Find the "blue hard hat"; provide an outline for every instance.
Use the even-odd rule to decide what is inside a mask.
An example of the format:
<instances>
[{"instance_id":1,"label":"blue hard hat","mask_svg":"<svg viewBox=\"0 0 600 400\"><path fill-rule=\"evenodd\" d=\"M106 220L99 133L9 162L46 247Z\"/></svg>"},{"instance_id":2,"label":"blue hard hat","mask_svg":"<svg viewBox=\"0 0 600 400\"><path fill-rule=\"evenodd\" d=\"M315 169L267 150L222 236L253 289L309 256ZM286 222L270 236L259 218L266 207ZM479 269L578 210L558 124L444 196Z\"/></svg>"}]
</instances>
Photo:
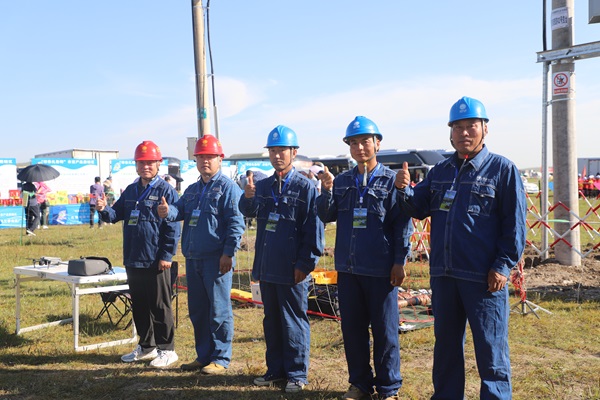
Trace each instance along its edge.
<instances>
[{"instance_id":1,"label":"blue hard hat","mask_svg":"<svg viewBox=\"0 0 600 400\"><path fill-rule=\"evenodd\" d=\"M450 109L448 126L451 126L453 122L460 120L473 118L482 119L487 123L489 120L487 116L485 108L483 104L478 100L473 98L467 97L462 97Z\"/></svg>"},{"instance_id":2,"label":"blue hard hat","mask_svg":"<svg viewBox=\"0 0 600 400\"><path fill-rule=\"evenodd\" d=\"M274 147L288 147L297 148L299 147L297 137L295 132L291 129L287 127L282 125L278 125L269 133L267 141L265 148Z\"/></svg>"},{"instance_id":3,"label":"blue hard hat","mask_svg":"<svg viewBox=\"0 0 600 400\"><path fill-rule=\"evenodd\" d=\"M363 116L356 116L354 120L349 124L346 130L346 134L343 139L345 143L348 143L348 139L355 136L364 135L375 135L380 140L384 139L378 128L376 124L371 120Z\"/></svg>"}]
</instances>

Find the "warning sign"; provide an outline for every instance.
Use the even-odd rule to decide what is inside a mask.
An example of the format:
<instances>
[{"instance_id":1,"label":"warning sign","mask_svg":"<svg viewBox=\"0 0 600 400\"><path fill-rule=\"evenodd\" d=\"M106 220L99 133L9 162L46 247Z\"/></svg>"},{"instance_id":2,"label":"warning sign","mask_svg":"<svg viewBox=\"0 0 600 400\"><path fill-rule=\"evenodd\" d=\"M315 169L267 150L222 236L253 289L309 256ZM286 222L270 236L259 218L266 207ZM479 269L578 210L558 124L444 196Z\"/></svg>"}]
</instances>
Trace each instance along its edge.
<instances>
[{"instance_id":1,"label":"warning sign","mask_svg":"<svg viewBox=\"0 0 600 400\"><path fill-rule=\"evenodd\" d=\"M553 95L568 94L570 86L570 82L569 75L564 72L553 73Z\"/></svg>"}]
</instances>

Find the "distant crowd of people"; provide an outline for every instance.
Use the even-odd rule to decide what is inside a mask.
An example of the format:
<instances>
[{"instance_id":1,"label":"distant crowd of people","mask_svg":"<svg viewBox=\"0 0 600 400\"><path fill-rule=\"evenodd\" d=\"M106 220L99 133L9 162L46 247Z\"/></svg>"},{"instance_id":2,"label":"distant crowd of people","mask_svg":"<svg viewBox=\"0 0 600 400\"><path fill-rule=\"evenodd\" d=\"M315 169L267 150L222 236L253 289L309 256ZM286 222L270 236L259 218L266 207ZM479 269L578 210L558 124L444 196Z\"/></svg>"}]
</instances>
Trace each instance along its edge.
<instances>
[{"instance_id":1,"label":"distant crowd of people","mask_svg":"<svg viewBox=\"0 0 600 400\"><path fill-rule=\"evenodd\" d=\"M588 198L594 198L600 195L600 171L596 175L582 176L582 174L578 174L578 189L581 194Z\"/></svg>"}]
</instances>

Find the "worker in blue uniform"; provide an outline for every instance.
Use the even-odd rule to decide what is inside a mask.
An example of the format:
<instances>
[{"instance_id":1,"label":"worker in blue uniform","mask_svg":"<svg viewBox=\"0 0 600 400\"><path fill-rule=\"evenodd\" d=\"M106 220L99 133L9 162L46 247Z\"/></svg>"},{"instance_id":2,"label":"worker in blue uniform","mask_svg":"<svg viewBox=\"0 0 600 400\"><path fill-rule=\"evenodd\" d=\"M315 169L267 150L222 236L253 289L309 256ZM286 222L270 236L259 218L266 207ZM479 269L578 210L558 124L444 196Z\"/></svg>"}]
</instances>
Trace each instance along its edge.
<instances>
[{"instance_id":1,"label":"worker in blue uniform","mask_svg":"<svg viewBox=\"0 0 600 400\"><path fill-rule=\"evenodd\" d=\"M171 282L170 271L172 260L176 253L180 234L180 222L169 222L158 216L157 208L163 198L171 205L178 199L177 192L157 174L162 160L160 148L153 141L145 141L137 146L134 157L139 178L125 189L119 198L111 207L107 206L104 195L96 200L96 209L104 222L113 223L123 220L123 264L126 270L132 305L133 319L140 338L137 346L133 351L120 357L123 362L149 361L151 367L162 368L170 366L178 360L174 347L175 330L171 304Z\"/></svg>"},{"instance_id":2,"label":"worker in blue uniform","mask_svg":"<svg viewBox=\"0 0 600 400\"><path fill-rule=\"evenodd\" d=\"M203 374L214 375L225 373L231 363L234 328L233 310L230 297L235 253L239 249L241 237L245 229L243 217L238 208L238 201L242 193L238 185L220 171L224 155L220 141L214 136L206 134L196 141L194 152L197 168L200 174L200 179L186 189L182 196L173 206L169 206L165 199L158 208L158 215L170 221L184 221L181 247L186 260L186 271L189 315L194 329L195 346L197 358L180 366L183 371L200 370Z\"/></svg>"},{"instance_id":3,"label":"worker in blue uniform","mask_svg":"<svg viewBox=\"0 0 600 400\"><path fill-rule=\"evenodd\" d=\"M431 284L435 339L433 373L434 399L464 399L465 373L464 345L467 321L472 333L475 354L480 380L480 399L512 399L511 373L508 338L509 296L507 283L511 270L520 260L526 241L526 198L520 174L516 166L507 158L490 152L484 143L489 121L484 105L477 99L462 96L451 108L449 117L450 141L456 151L453 155L435 165L423 181L411 188L407 164L398 172L395 185L398 189L398 199L403 210L418 219L431 218L430 280Z\"/></svg>"},{"instance_id":4,"label":"worker in blue uniform","mask_svg":"<svg viewBox=\"0 0 600 400\"><path fill-rule=\"evenodd\" d=\"M410 239L412 228L409 217L402 213L396 202L394 184L395 172L378 162L376 157L383 137L374 121L358 115L348 126L343 140L348 144L352 158L357 162L357 166L335 177L326 169L321 175L321 194L317 200L318 214L324 223L337 221L335 249L335 268L337 272L339 306L346 359L348 367L350 388L342 398L348 400L369 399L376 390L379 399L395 399L402 384L400 369L398 290L406 275L405 265L410 249ZM373 338L373 369L370 363L370 326Z\"/></svg>"},{"instance_id":5,"label":"worker in blue uniform","mask_svg":"<svg viewBox=\"0 0 600 400\"><path fill-rule=\"evenodd\" d=\"M290 393L302 391L308 381L310 342L310 326L307 314L308 306L308 292L311 279L309 275L314 269L323 251L324 228L316 213L317 190L314 184L294 168L293 162L299 148L296 133L291 129L280 124L269 133L266 146L270 161L275 171L272 176L255 183L250 176L239 202L240 211L247 217L256 218L257 224L254 261L251 278L259 282L264 312L263 327L265 336L267 373L253 380L256 386L267 386L279 381L287 381L285 391Z\"/></svg>"}]
</instances>

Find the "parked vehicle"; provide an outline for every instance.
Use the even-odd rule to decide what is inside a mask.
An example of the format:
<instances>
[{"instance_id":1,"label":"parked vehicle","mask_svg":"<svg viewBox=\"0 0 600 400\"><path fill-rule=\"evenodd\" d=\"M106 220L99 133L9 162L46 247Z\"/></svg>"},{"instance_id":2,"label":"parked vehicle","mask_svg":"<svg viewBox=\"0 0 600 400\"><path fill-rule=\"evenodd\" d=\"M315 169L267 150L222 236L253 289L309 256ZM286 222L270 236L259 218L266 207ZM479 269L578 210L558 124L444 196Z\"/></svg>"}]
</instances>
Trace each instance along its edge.
<instances>
[{"instance_id":1,"label":"parked vehicle","mask_svg":"<svg viewBox=\"0 0 600 400\"><path fill-rule=\"evenodd\" d=\"M416 183L422 181L433 166L439 162L444 160L445 158L438 150L401 150L387 149L385 150L380 150L377 154L377 160L391 169L396 171L402 168L403 163L407 161L412 181Z\"/></svg>"},{"instance_id":2,"label":"parked vehicle","mask_svg":"<svg viewBox=\"0 0 600 400\"><path fill-rule=\"evenodd\" d=\"M539 186L535 183L527 181L529 180L525 176L521 176L525 191L528 194L536 194L540 192Z\"/></svg>"},{"instance_id":3,"label":"parked vehicle","mask_svg":"<svg viewBox=\"0 0 600 400\"><path fill-rule=\"evenodd\" d=\"M357 163L349 156L336 156L338 157L330 156L318 156L311 158L314 163L319 162L326 166L331 173L335 176L345 171L352 169Z\"/></svg>"}]
</instances>

